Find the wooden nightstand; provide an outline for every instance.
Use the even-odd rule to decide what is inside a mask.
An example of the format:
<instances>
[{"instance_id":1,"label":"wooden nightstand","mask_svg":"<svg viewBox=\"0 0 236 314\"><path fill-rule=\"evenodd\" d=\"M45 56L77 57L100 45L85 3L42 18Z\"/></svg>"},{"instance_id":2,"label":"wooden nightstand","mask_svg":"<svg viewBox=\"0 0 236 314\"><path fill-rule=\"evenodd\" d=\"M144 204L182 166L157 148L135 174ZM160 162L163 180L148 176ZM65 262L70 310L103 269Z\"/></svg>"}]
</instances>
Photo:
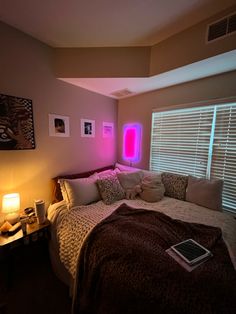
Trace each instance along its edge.
<instances>
[{"instance_id":1,"label":"wooden nightstand","mask_svg":"<svg viewBox=\"0 0 236 314\"><path fill-rule=\"evenodd\" d=\"M36 222L35 222L31 224L27 224L26 234L23 234L22 230L21 229L16 233L15 234L10 236L1 234L0 237L0 254L2 249L7 249L24 244L29 244L32 242L38 241L38 240L47 238L49 235L50 220L46 220L44 224L40 224L40 225Z\"/></svg>"},{"instance_id":2,"label":"wooden nightstand","mask_svg":"<svg viewBox=\"0 0 236 314\"><path fill-rule=\"evenodd\" d=\"M26 263L31 261L37 255L35 253L39 252L39 250L43 245L45 248L48 239L50 235L50 221L46 220L44 224L39 224L35 222L31 224L27 224L26 233L24 235L21 229L15 234L10 236L6 235L0 235L0 263L4 265L0 270L3 274L6 288L10 287L13 280L14 274L14 262L17 258L24 259Z\"/></svg>"}]
</instances>

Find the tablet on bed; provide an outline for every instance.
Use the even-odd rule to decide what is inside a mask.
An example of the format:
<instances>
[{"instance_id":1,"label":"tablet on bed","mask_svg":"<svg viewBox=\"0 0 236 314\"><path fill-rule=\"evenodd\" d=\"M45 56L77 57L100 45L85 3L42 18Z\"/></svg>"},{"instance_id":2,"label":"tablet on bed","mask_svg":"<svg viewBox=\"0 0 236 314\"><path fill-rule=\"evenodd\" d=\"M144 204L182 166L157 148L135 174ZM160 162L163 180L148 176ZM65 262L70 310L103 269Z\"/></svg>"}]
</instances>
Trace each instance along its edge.
<instances>
[{"instance_id":1,"label":"tablet on bed","mask_svg":"<svg viewBox=\"0 0 236 314\"><path fill-rule=\"evenodd\" d=\"M189 239L172 246L171 245L171 249L187 262L188 264L192 265L202 260L211 256L212 256L212 253L208 250L192 239Z\"/></svg>"}]
</instances>

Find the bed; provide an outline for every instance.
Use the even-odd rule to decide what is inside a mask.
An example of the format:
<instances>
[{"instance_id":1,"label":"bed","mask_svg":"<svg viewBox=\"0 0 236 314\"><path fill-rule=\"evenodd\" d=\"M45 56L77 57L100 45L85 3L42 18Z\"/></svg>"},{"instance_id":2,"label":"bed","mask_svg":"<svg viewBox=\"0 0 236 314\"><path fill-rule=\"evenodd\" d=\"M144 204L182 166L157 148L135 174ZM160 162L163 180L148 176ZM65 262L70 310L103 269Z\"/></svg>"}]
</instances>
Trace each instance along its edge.
<instances>
[{"instance_id":1,"label":"bed","mask_svg":"<svg viewBox=\"0 0 236 314\"><path fill-rule=\"evenodd\" d=\"M52 234L50 244L50 252L52 264L55 272L70 288L73 301L73 313L175 313L236 313L236 221L232 215L210 209L185 201L165 196L160 201L150 203L138 197L131 199L122 198L106 205L102 199L87 205L71 206L68 211L68 200L60 200L63 195L59 195L56 202L48 208L48 217L52 224ZM213 252L213 258L201 265L191 272L187 271L168 255L166 251L170 246L187 238L193 238L205 246ZM86 178L94 173L101 173L112 167L108 167L84 174L75 175L68 179ZM56 184L57 196L61 193ZM53 181L58 183L58 177Z\"/></svg>"}]
</instances>

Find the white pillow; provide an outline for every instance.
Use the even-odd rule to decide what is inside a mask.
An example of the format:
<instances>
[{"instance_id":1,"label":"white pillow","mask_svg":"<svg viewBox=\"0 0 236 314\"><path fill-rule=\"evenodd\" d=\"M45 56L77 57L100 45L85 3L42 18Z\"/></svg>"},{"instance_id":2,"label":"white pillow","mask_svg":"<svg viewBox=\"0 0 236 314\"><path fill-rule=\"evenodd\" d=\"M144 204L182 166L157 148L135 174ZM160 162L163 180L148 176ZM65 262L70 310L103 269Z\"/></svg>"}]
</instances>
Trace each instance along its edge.
<instances>
[{"instance_id":1,"label":"white pillow","mask_svg":"<svg viewBox=\"0 0 236 314\"><path fill-rule=\"evenodd\" d=\"M67 202L67 206L70 208L75 207L73 206L85 205L98 201L101 199L97 186L96 182L98 178L97 174L95 174L91 176L86 178L72 179L59 179L58 181L60 185L63 197L63 199Z\"/></svg>"},{"instance_id":2,"label":"white pillow","mask_svg":"<svg viewBox=\"0 0 236 314\"><path fill-rule=\"evenodd\" d=\"M142 169L137 168L124 165L120 164L121 163L116 163L115 166L115 168L117 168L121 171L132 172L137 171Z\"/></svg>"},{"instance_id":3,"label":"white pillow","mask_svg":"<svg viewBox=\"0 0 236 314\"><path fill-rule=\"evenodd\" d=\"M111 175L117 175L115 174L120 173L120 170L117 168L113 169L115 170L111 169L105 170L101 172L96 173L96 174L98 177L99 178L104 178Z\"/></svg>"},{"instance_id":4,"label":"white pillow","mask_svg":"<svg viewBox=\"0 0 236 314\"><path fill-rule=\"evenodd\" d=\"M209 180L204 178L198 178L193 176L189 176L188 179L188 183L186 193L186 201L191 202L204 207L215 210L222 211L222 196L223 184L223 180L219 179L213 179Z\"/></svg>"}]
</instances>

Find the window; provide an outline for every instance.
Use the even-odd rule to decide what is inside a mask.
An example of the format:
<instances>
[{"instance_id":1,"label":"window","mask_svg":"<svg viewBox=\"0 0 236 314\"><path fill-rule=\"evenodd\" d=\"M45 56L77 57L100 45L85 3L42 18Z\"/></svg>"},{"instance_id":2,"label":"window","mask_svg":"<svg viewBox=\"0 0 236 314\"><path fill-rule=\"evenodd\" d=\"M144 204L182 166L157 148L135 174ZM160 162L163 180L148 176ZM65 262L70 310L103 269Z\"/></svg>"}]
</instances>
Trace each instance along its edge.
<instances>
[{"instance_id":1,"label":"window","mask_svg":"<svg viewBox=\"0 0 236 314\"><path fill-rule=\"evenodd\" d=\"M150 169L158 171L168 171L181 174L190 174L198 177L215 178L220 178L224 180L223 199L223 208L236 213L236 103L229 104L217 105L159 112L154 112L152 119L151 153L150 156Z\"/></svg>"}]
</instances>

